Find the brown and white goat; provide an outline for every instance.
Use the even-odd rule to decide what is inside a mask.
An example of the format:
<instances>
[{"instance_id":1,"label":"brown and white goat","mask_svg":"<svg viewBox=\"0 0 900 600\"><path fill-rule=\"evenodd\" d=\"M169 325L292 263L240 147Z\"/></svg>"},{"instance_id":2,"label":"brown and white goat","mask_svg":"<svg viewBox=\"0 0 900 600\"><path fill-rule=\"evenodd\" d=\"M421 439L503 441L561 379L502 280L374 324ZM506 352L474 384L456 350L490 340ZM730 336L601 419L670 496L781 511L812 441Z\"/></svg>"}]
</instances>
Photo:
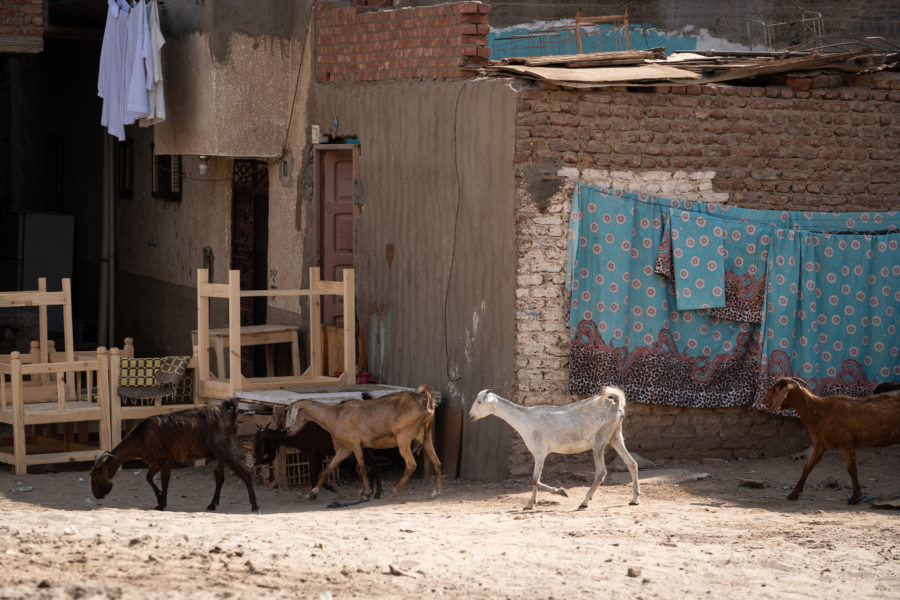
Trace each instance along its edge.
<instances>
[{"instance_id":1,"label":"brown and white goat","mask_svg":"<svg viewBox=\"0 0 900 600\"><path fill-rule=\"evenodd\" d=\"M364 464L363 448L383 449L397 447L405 462L405 472L390 494L391 498L395 497L403 488L416 467L413 446L422 446L434 470L435 484L432 499L440 494L441 482L441 465L433 445L433 431L436 402L430 389L420 385L416 392L406 391L388 394L371 400L351 400L338 404L326 404L310 400L298 401L291 405L287 420L289 431L297 432L308 422L315 422L331 434L335 452L334 457L309 493L309 498L315 498L328 475L345 459L353 453L359 465ZM365 495L370 496L372 491L364 468L360 470Z\"/></svg>"},{"instance_id":2,"label":"brown and white goat","mask_svg":"<svg viewBox=\"0 0 900 600\"><path fill-rule=\"evenodd\" d=\"M308 461L310 470L310 482L316 482L322 470L322 464L325 457L333 455L335 451L331 436L325 429L313 422L309 422L300 430L292 435L287 429L271 429L268 425L258 428L254 443L255 465L267 465L273 463L278 449L283 446L293 447L299 450ZM375 498L380 498L382 493L382 480L376 458L372 449L364 448L365 469L370 470L375 484ZM329 483L323 483L323 487L334 493L338 493Z\"/></svg>"},{"instance_id":3,"label":"brown and white goat","mask_svg":"<svg viewBox=\"0 0 900 600\"><path fill-rule=\"evenodd\" d=\"M219 461L214 473L216 486L213 498L207 509L214 511L219 503L221 489L224 481L224 466L228 465L247 487L252 511L259 511L250 471L239 457L235 447L237 427L236 405L230 400L218 405L205 405L166 414L155 415L142 420L112 451L99 453L91 470L92 493L96 498L102 499L111 491L113 477L124 462L140 458L148 465L147 479L157 498L156 510L164 510L167 504L167 494L172 464L206 459ZM161 489L152 481L157 472L161 473Z\"/></svg>"},{"instance_id":4,"label":"brown and white goat","mask_svg":"<svg viewBox=\"0 0 900 600\"><path fill-rule=\"evenodd\" d=\"M852 480L853 492L848 500L848 504L858 504L862 493L858 481L855 448L885 446L900 443L900 394L893 392L880 393L863 398L854 398L840 395L821 397L806 389L802 381L795 378L783 378L776 381L769 389L761 401L770 410L789 408L795 410L808 430L814 445L810 456L804 466L801 477L794 489L787 497L791 500L797 500L804 487L806 479L825 451L831 449L838 449L844 454L847 468Z\"/></svg>"}]
</instances>

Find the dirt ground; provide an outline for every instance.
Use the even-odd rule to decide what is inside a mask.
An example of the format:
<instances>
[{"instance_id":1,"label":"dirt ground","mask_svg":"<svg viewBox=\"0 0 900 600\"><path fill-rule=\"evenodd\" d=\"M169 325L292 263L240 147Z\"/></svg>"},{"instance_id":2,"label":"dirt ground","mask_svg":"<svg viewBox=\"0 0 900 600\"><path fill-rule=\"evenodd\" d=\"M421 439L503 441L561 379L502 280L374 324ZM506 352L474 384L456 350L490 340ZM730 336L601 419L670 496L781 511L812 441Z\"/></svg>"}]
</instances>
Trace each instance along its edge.
<instances>
[{"instance_id":1,"label":"dirt ground","mask_svg":"<svg viewBox=\"0 0 900 600\"><path fill-rule=\"evenodd\" d=\"M324 490L316 503L302 499L302 490L256 487L262 514L250 514L245 487L229 473L217 512L205 511L213 491L212 466L175 470L166 512L153 511L155 500L138 465L121 470L107 499L98 502L91 497L87 465L73 465L55 472L15 476L5 467L0 475L0 598L417 598L422 596L457 598L896 598L900 583L900 511L844 504L850 485L841 455L830 451L810 477L812 484L797 503L786 501L784 485L795 484L802 466L788 457L760 460L679 462L641 471L642 505L629 507L628 473L612 473L587 510L577 510L591 473L582 471L544 478L548 483L567 487L568 498L541 493L536 510L522 511L530 489L525 479L486 483L445 479L442 497L429 501L430 482L415 478L397 500L382 499L343 508L325 508L336 496ZM900 447L858 452L863 494L884 501L900 496ZM344 501L352 501L360 485L353 479L340 489ZM385 483L392 486L399 474L388 471ZM742 479L763 487L744 487Z\"/></svg>"}]
</instances>

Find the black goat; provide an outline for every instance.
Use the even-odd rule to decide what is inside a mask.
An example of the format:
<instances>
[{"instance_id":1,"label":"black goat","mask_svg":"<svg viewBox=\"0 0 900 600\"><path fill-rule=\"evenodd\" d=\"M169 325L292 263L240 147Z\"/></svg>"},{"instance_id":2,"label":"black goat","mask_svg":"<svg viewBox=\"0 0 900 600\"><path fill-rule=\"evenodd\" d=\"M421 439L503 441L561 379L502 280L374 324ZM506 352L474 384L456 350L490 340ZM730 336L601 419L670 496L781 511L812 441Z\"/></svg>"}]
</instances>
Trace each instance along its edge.
<instances>
[{"instance_id":1,"label":"black goat","mask_svg":"<svg viewBox=\"0 0 900 600\"><path fill-rule=\"evenodd\" d=\"M891 391L900 390L900 383L894 382L882 382L875 387L872 393L872 395L878 394Z\"/></svg>"},{"instance_id":2,"label":"black goat","mask_svg":"<svg viewBox=\"0 0 900 600\"><path fill-rule=\"evenodd\" d=\"M335 451L331 435L318 424L310 422L293 435L286 429L272 429L267 426L258 428L255 440L255 464L262 465L272 464L278 450L282 445L297 448L309 462L310 468L310 479L313 483L317 481L321 472L324 458L333 455ZM375 498L380 498L382 491L382 482L379 468L373 450L366 447L363 451L365 468L371 471L376 489L374 494ZM324 482L323 487L334 493L338 492L329 484Z\"/></svg>"},{"instance_id":3,"label":"black goat","mask_svg":"<svg viewBox=\"0 0 900 600\"><path fill-rule=\"evenodd\" d=\"M97 498L102 500L112 489L112 478L125 461L141 458L148 466L147 480L153 489L158 501L157 510L164 510L167 504L167 493L172 463L181 463L204 459L219 460L214 473L216 486L214 496L207 510L214 510L219 503L221 488L224 481L224 466L228 465L247 487L252 511L259 511L250 471L240 458L235 447L237 424L236 404L230 399L218 406L206 405L166 414L154 415L143 420L110 452L102 451L96 458L91 471L92 493ZM161 471L161 491L154 482L153 477Z\"/></svg>"}]
</instances>

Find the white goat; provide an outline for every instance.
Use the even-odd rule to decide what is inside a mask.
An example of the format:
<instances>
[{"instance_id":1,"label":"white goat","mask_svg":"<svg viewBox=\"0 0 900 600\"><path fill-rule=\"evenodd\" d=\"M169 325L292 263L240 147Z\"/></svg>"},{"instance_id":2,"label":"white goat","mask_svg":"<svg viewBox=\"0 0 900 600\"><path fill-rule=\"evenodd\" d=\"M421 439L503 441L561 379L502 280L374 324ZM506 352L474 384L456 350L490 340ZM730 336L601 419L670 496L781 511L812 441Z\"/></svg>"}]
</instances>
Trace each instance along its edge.
<instances>
[{"instance_id":1,"label":"white goat","mask_svg":"<svg viewBox=\"0 0 900 600\"><path fill-rule=\"evenodd\" d=\"M542 406L524 407L509 401L487 390L480 391L469 412L470 420L475 421L492 414L505 421L519 433L535 460L532 495L524 509L533 509L538 488L558 495L567 496L565 489L548 486L539 481L546 457L550 453L573 454L592 449L596 471L594 480L579 508L586 508L598 486L604 481L607 473L604 456L608 445L612 446L627 466L632 478L633 496L630 505L640 504L640 489L638 479L638 465L626 449L622 432L622 421L624 417L625 394L620 388L606 386L599 394L585 400L564 406Z\"/></svg>"}]
</instances>

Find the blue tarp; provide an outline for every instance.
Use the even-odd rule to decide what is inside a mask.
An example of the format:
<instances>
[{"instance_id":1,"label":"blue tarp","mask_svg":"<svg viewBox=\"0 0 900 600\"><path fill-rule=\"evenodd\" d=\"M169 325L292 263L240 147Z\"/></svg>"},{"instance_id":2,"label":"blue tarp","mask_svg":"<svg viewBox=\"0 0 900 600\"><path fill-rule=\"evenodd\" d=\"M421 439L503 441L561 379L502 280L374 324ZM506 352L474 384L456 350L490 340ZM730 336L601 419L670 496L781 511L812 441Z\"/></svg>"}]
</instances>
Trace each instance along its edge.
<instances>
[{"instance_id":1,"label":"blue tarp","mask_svg":"<svg viewBox=\"0 0 900 600\"><path fill-rule=\"evenodd\" d=\"M880 381L900 379L900 216L897 212L845 213L766 211L660 198L576 185L570 221L567 286L571 292L570 311L571 346L569 392L589 395L608 383L622 386L632 401L696 407L748 405L759 399L775 378L790 375L806 378L815 392L865 396Z\"/></svg>"}]
</instances>

